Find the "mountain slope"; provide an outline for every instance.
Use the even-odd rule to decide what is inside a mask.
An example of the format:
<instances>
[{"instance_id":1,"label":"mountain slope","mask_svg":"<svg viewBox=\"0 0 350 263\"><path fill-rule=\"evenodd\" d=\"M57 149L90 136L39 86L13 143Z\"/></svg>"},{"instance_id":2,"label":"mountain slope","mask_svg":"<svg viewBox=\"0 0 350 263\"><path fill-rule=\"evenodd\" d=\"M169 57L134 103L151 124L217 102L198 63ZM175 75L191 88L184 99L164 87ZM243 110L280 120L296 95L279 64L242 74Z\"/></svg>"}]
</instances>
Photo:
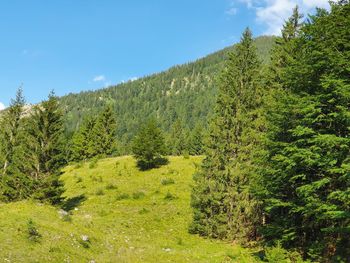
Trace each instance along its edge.
<instances>
[{"instance_id":1,"label":"mountain slope","mask_svg":"<svg viewBox=\"0 0 350 263\"><path fill-rule=\"evenodd\" d=\"M194 62L174 67L166 71L143 78L96 91L86 92L82 92L78 94L70 94L61 98L61 102L64 107L66 114L66 124L68 132L73 132L79 125L84 116L95 114L108 103L113 106L117 115L118 125L117 136L122 143L127 144L133 136L136 129L143 120L151 116L157 116L162 127L168 133L172 126L177 119L181 120L183 128L189 131L193 129L196 124L206 128L208 118L209 118L212 112L216 96L216 92L215 81L224 66L228 52L234 50L234 46L231 46ZM274 37L265 36L256 38L255 42L261 60L266 64L269 60L269 52L274 42Z\"/></svg>"},{"instance_id":2,"label":"mountain slope","mask_svg":"<svg viewBox=\"0 0 350 263\"><path fill-rule=\"evenodd\" d=\"M135 166L135 160L130 157L121 157L101 160L97 164L91 163L85 163L82 167L70 166L64 169L63 179L66 189L65 196L69 198L64 207L70 213L66 215L57 208L28 201L6 204L0 204L0 219L1 225L0 232L0 256L4 262L189 262L255 262L249 251L223 242L205 239L187 232L188 225L191 219L190 196L192 177L195 167L201 161L201 157L192 157L188 160L181 157L170 157L170 164L147 172L140 172ZM34 228L40 236L35 243L32 227L32 235L28 236L29 228L27 224L30 218L34 224Z\"/></svg>"}]
</instances>

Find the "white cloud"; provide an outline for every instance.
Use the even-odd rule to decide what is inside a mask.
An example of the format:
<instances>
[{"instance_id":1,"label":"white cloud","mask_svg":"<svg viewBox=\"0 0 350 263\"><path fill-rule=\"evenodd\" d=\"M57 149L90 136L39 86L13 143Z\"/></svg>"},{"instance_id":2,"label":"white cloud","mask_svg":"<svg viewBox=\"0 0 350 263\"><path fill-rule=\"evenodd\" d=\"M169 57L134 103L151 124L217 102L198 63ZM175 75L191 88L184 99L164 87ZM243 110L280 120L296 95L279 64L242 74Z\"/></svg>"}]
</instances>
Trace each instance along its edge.
<instances>
[{"instance_id":1,"label":"white cloud","mask_svg":"<svg viewBox=\"0 0 350 263\"><path fill-rule=\"evenodd\" d=\"M238 9L234 7L230 7L225 13L230 16L236 15L238 10Z\"/></svg>"},{"instance_id":2,"label":"white cloud","mask_svg":"<svg viewBox=\"0 0 350 263\"><path fill-rule=\"evenodd\" d=\"M273 35L280 35L280 31L285 21L292 13L292 9L297 5L299 6L300 12L306 15L314 10L316 7L329 8L328 0L259 0L238 0L245 4L249 9L253 9L256 15L256 19L258 23L266 25L266 29L264 34Z\"/></svg>"},{"instance_id":3,"label":"white cloud","mask_svg":"<svg viewBox=\"0 0 350 263\"><path fill-rule=\"evenodd\" d=\"M99 75L93 78L93 82L96 82L105 81L106 79L104 75Z\"/></svg>"},{"instance_id":4,"label":"white cloud","mask_svg":"<svg viewBox=\"0 0 350 263\"><path fill-rule=\"evenodd\" d=\"M3 103L0 102L0 110L4 110L6 107Z\"/></svg>"}]
</instances>

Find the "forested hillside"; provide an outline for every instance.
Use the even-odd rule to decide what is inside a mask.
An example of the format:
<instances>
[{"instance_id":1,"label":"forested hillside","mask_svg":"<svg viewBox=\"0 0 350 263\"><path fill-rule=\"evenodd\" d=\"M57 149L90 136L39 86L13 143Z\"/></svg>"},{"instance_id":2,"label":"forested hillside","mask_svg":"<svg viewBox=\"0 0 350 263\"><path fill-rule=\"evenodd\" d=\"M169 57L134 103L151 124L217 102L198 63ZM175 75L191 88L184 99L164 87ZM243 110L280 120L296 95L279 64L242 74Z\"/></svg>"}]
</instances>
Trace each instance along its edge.
<instances>
[{"instance_id":1,"label":"forested hillside","mask_svg":"<svg viewBox=\"0 0 350 263\"><path fill-rule=\"evenodd\" d=\"M198 127L205 128L212 113L216 98L217 90L215 80L224 67L226 55L236 47L231 46L194 62L174 67L164 72L96 91L86 92L64 96L60 100L65 111L67 131L71 133L77 129L86 116L97 115L107 104L114 108L117 120L117 137L120 144L128 144L132 138L140 123L152 116L157 117L162 129L167 133L167 137L174 137L167 140L173 142L179 140L178 144L191 137L190 131L198 131ZM264 36L254 39L260 59L264 62L269 62L269 53L274 42L275 37ZM181 149L170 149L174 155L186 146L173 144L170 148L176 147ZM129 152L128 147L119 147L120 154Z\"/></svg>"}]
</instances>

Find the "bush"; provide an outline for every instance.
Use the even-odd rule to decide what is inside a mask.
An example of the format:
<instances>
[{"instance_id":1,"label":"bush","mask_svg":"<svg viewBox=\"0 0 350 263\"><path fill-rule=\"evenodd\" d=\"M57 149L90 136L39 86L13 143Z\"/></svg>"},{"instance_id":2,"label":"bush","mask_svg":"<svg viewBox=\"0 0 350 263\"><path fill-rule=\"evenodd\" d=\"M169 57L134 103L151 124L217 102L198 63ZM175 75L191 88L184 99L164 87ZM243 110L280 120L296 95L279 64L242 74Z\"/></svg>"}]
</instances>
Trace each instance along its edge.
<instances>
[{"instance_id":1,"label":"bush","mask_svg":"<svg viewBox=\"0 0 350 263\"><path fill-rule=\"evenodd\" d=\"M82 177L78 176L77 178L76 176L76 183L81 183L83 181Z\"/></svg>"},{"instance_id":2,"label":"bush","mask_svg":"<svg viewBox=\"0 0 350 263\"><path fill-rule=\"evenodd\" d=\"M117 189L117 186L112 183L110 183L106 185L106 189L109 190Z\"/></svg>"},{"instance_id":3,"label":"bush","mask_svg":"<svg viewBox=\"0 0 350 263\"><path fill-rule=\"evenodd\" d=\"M175 181L171 178L165 178L161 180L161 184L164 185L176 184L175 183Z\"/></svg>"},{"instance_id":4,"label":"bush","mask_svg":"<svg viewBox=\"0 0 350 263\"><path fill-rule=\"evenodd\" d=\"M95 159L92 159L89 165L89 168L92 169L97 167L98 163L98 159L97 158L93 158Z\"/></svg>"},{"instance_id":5,"label":"bush","mask_svg":"<svg viewBox=\"0 0 350 263\"><path fill-rule=\"evenodd\" d=\"M27 229L28 239L31 241L35 242L39 242L41 237L41 235L38 230L36 226L36 225L32 219L29 219L27 223Z\"/></svg>"},{"instance_id":6,"label":"bush","mask_svg":"<svg viewBox=\"0 0 350 263\"><path fill-rule=\"evenodd\" d=\"M82 168L83 167L83 163L81 162L79 162L75 164L74 168L77 169Z\"/></svg>"},{"instance_id":7,"label":"bush","mask_svg":"<svg viewBox=\"0 0 350 263\"><path fill-rule=\"evenodd\" d=\"M169 192L168 191L164 198L166 200L172 200L176 199L176 196L175 196Z\"/></svg>"},{"instance_id":8,"label":"bush","mask_svg":"<svg viewBox=\"0 0 350 263\"><path fill-rule=\"evenodd\" d=\"M145 193L141 191L137 191L139 192L134 192L133 195L133 199L140 199L144 197L145 197Z\"/></svg>"},{"instance_id":9,"label":"bush","mask_svg":"<svg viewBox=\"0 0 350 263\"><path fill-rule=\"evenodd\" d=\"M150 212L148 209L144 208L142 209L137 213L141 214L145 214Z\"/></svg>"},{"instance_id":10,"label":"bush","mask_svg":"<svg viewBox=\"0 0 350 263\"><path fill-rule=\"evenodd\" d=\"M270 247L265 249L265 259L267 262L274 263L300 263L304 262L301 256L296 252L289 252L283 248L282 247L279 241L274 247Z\"/></svg>"},{"instance_id":11,"label":"bush","mask_svg":"<svg viewBox=\"0 0 350 263\"><path fill-rule=\"evenodd\" d=\"M104 193L103 189L99 189L96 191L96 195L100 196L104 195Z\"/></svg>"},{"instance_id":12,"label":"bush","mask_svg":"<svg viewBox=\"0 0 350 263\"><path fill-rule=\"evenodd\" d=\"M123 194L119 194L116 198L116 200L120 200L129 199L130 198L129 194L125 193L121 193Z\"/></svg>"},{"instance_id":13,"label":"bush","mask_svg":"<svg viewBox=\"0 0 350 263\"><path fill-rule=\"evenodd\" d=\"M187 152L186 150L183 154L183 158L185 159L189 159L190 157L188 150Z\"/></svg>"},{"instance_id":14,"label":"bush","mask_svg":"<svg viewBox=\"0 0 350 263\"><path fill-rule=\"evenodd\" d=\"M95 176L93 176L91 177L92 181L97 182L103 182L103 180L101 176L96 176L98 177Z\"/></svg>"}]
</instances>

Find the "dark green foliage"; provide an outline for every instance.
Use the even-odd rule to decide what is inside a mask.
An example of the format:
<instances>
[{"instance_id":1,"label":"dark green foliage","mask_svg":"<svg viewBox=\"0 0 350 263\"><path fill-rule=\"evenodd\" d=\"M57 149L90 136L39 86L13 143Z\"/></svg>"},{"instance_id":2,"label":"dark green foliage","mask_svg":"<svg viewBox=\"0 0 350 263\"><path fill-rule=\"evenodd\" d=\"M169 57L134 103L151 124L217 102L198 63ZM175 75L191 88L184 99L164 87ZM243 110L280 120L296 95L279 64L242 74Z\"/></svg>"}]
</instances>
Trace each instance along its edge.
<instances>
[{"instance_id":1,"label":"dark green foliage","mask_svg":"<svg viewBox=\"0 0 350 263\"><path fill-rule=\"evenodd\" d=\"M90 142L93 148L93 155L105 156L109 156L116 151L116 146L115 136L116 132L116 119L113 111L111 107L107 106L100 114L97 119L96 124L93 129L92 134L92 141Z\"/></svg>"},{"instance_id":2,"label":"dark green foliage","mask_svg":"<svg viewBox=\"0 0 350 263\"><path fill-rule=\"evenodd\" d=\"M235 240L245 243L255 238L259 214L258 203L253 195L251 187L254 171L251 161L254 149L258 144L260 138L259 131L261 129L259 105L261 99L258 87L258 81L260 65L253 42L250 30L248 28L243 34L240 44L237 45L236 52L231 54L219 84L219 93L216 106L216 113L212 123L206 157L200 170L194 177L195 183L192 195L192 205L194 209L194 216L190 231L211 237Z\"/></svg>"},{"instance_id":3,"label":"dark green foliage","mask_svg":"<svg viewBox=\"0 0 350 263\"><path fill-rule=\"evenodd\" d=\"M1 169L0 200L5 201L12 201L27 198L31 194L33 187L33 180L31 176L33 157L29 149L30 142L28 138L28 134L26 128L27 124L27 120L23 118L25 101L23 96L22 89L18 89L16 96L16 100L12 100L11 104L2 117L1 122L0 140L1 138L0 149L1 155L0 160Z\"/></svg>"},{"instance_id":4,"label":"dark green foliage","mask_svg":"<svg viewBox=\"0 0 350 263\"><path fill-rule=\"evenodd\" d=\"M219 72L224 68L228 53L235 50L235 45L225 49L191 63L173 67L167 71L96 91L84 92L77 94L70 94L59 99L66 112L65 116L66 122L67 136L76 131L82 121L90 116L97 116L107 105L111 105L118 121L116 136L118 143L118 154L131 154L130 144L140 123L157 113L160 127L165 132L165 138L169 138L176 120L180 120L183 132L189 138L197 125L205 130L207 126L207 121L212 116L216 95L218 91L215 81ZM266 64L269 60L269 52L274 41L274 37L262 36L254 40L259 56ZM190 149L186 149L191 153Z\"/></svg>"},{"instance_id":5,"label":"dark green foliage","mask_svg":"<svg viewBox=\"0 0 350 263\"><path fill-rule=\"evenodd\" d=\"M81 126L77 132L74 135L72 139L72 144L71 159L75 161L85 160L94 156L95 152L92 142L93 140L93 131L96 124L96 119L93 117L87 117L83 122Z\"/></svg>"},{"instance_id":6,"label":"dark green foliage","mask_svg":"<svg viewBox=\"0 0 350 263\"><path fill-rule=\"evenodd\" d=\"M48 100L31 109L25 106L25 101L22 94L22 89L18 90L16 98L4 114L1 120L3 128L0 133L1 147L1 182L0 187L1 191L0 198L4 201L12 201L19 200L33 196L41 200L56 204L60 202L63 189L62 183L59 180L59 168L66 163L63 154L63 128L62 113L60 112L57 98L51 93Z\"/></svg>"},{"instance_id":7,"label":"dark green foliage","mask_svg":"<svg viewBox=\"0 0 350 263\"><path fill-rule=\"evenodd\" d=\"M129 194L125 193L121 193L123 194L119 194L116 198L116 200L120 200L129 199L130 198Z\"/></svg>"},{"instance_id":8,"label":"dark green foliage","mask_svg":"<svg viewBox=\"0 0 350 263\"><path fill-rule=\"evenodd\" d=\"M176 196L169 192L167 192L164 198L164 199L169 201L173 200L177 198Z\"/></svg>"},{"instance_id":9,"label":"dark green foliage","mask_svg":"<svg viewBox=\"0 0 350 263\"><path fill-rule=\"evenodd\" d=\"M272 82L279 82L275 86L282 89L282 95L269 118L271 127L267 144L267 156L263 173L265 209L268 218L262 232L267 240L281 240L284 247L300 249L304 256L325 262L350 259L350 200L349 196L350 182L349 172L350 168L350 115L349 111L350 107L350 5L348 1L342 1L332 5L331 13L319 9L315 16L310 17L310 22L301 27L294 26L294 35L291 24L297 25L297 12L288 22L284 30L281 47L273 54L283 62ZM286 56L283 49L294 50L293 56ZM285 36L292 35L291 40Z\"/></svg>"},{"instance_id":10,"label":"dark green foliage","mask_svg":"<svg viewBox=\"0 0 350 263\"><path fill-rule=\"evenodd\" d=\"M60 168L65 164L63 134L63 115L59 108L57 97L51 92L47 101L42 102L40 106L36 106L33 111L30 121L29 131L31 144L31 150L35 157L35 169L34 174L35 188L34 195L37 199L50 202L52 204L58 204L62 200L61 195L64 191L63 184L59 180Z\"/></svg>"},{"instance_id":11,"label":"dark green foliage","mask_svg":"<svg viewBox=\"0 0 350 263\"><path fill-rule=\"evenodd\" d=\"M36 225L32 219L29 219L27 223L27 231L28 239L31 241L35 242L39 242L41 237L41 235L38 230Z\"/></svg>"},{"instance_id":12,"label":"dark green foliage","mask_svg":"<svg viewBox=\"0 0 350 263\"><path fill-rule=\"evenodd\" d=\"M205 135L206 137L205 131L200 125L196 125L194 129L190 134L190 135L188 139L188 145L187 150L190 155L202 155L204 152L204 147Z\"/></svg>"},{"instance_id":13,"label":"dark green foliage","mask_svg":"<svg viewBox=\"0 0 350 263\"><path fill-rule=\"evenodd\" d=\"M97 157L110 156L116 152L116 142L115 138L116 128L116 120L113 112L111 107L107 106L97 117L93 116L90 116L83 121L83 123L79 129L73 136L72 140L73 148L71 154L71 159L75 161L86 160L90 158Z\"/></svg>"},{"instance_id":14,"label":"dark green foliage","mask_svg":"<svg viewBox=\"0 0 350 263\"><path fill-rule=\"evenodd\" d=\"M133 142L132 149L134 156L137 161L137 165L140 169L145 170L153 168L163 164L167 161L164 157L167 151L164 140L163 135L157 124L155 119L151 119L141 127Z\"/></svg>"},{"instance_id":15,"label":"dark green foliage","mask_svg":"<svg viewBox=\"0 0 350 263\"><path fill-rule=\"evenodd\" d=\"M164 178L166 179L162 179L161 182L162 185L166 185L175 184L175 181L171 178Z\"/></svg>"}]
</instances>

